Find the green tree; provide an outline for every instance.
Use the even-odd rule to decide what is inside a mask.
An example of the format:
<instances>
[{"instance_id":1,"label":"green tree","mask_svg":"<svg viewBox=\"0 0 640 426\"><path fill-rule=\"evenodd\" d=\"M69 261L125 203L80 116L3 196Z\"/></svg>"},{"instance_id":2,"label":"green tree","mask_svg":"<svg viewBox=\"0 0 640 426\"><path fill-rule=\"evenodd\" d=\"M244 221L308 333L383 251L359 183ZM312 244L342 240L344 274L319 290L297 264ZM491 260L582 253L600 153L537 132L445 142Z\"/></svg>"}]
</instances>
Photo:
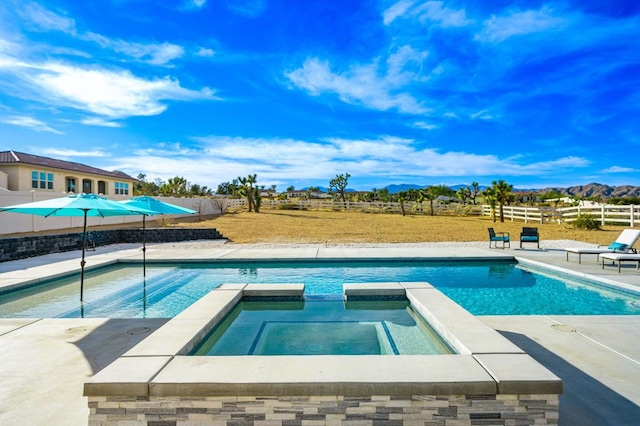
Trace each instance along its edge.
<instances>
[{"instance_id":1,"label":"green tree","mask_svg":"<svg viewBox=\"0 0 640 426\"><path fill-rule=\"evenodd\" d=\"M494 224L496 221L496 209L498 201L497 200L497 196L493 187L489 188L486 188L482 193L486 203L490 206L492 217Z\"/></svg>"},{"instance_id":2,"label":"green tree","mask_svg":"<svg viewBox=\"0 0 640 426\"><path fill-rule=\"evenodd\" d=\"M492 181L492 188L496 197L499 206L500 222L504 222L504 205L509 203L512 198L512 193L513 185L506 183L504 180Z\"/></svg>"},{"instance_id":3,"label":"green tree","mask_svg":"<svg viewBox=\"0 0 640 426\"><path fill-rule=\"evenodd\" d=\"M461 201L463 205L465 205L468 198L469 200L470 196L470 190L468 186L466 187L461 187L457 190L456 194L457 198Z\"/></svg>"},{"instance_id":4,"label":"green tree","mask_svg":"<svg viewBox=\"0 0 640 426\"><path fill-rule=\"evenodd\" d=\"M259 213L261 202L260 191L258 186L254 186L257 182L257 175L255 174L251 175L251 174L246 177L237 177L238 186L238 190L237 192L240 197L246 197L248 205L249 212L256 211L254 212Z\"/></svg>"},{"instance_id":5,"label":"green tree","mask_svg":"<svg viewBox=\"0 0 640 426\"><path fill-rule=\"evenodd\" d=\"M307 193L306 195L307 199L311 199L313 194L314 193L319 191L320 190L319 187L315 186L309 186L306 191Z\"/></svg>"},{"instance_id":6,"label":"green tree","mask_svg":"<svg viewBox=\"0 0 640 426\"><path fill-rule=\"evenodd\" d=\"M146 179L146 174L140 173L137 177L137 181L133 187L133 195L140 196L138 195L157 196L159 193L159 185L155 182L148 182Z\"/></svg>"},{"instance_id":7,"label":"green tree","mask_svg":"<svg viewBox=\"0 0 640 426\"><path fill-rule=\"evenodd\" d=\"M345 175L341 174L330 180L329 185L329 191L328 189L329 194L335 194L339 196L342 200L342 202L346 204L346 197L345 192L348 184L348 180L351 174L347 173Z\"/></svg>"},{"instance_id":8,"label":"green tree","mask_svg":"<svg viewBox=\"0 0 640 426\"><path fill-rule=\"evenodd\" d=\"M467 185L467 189L469 197L474 205L476 204L476 199L479 194L480 194L479 183L477 182L472 182L470 187L468 186Z\"/></svg>"},{"instance_id":9,"label":"green tree","mask_svg":"<svg viewBox=\"0 0 640 426\"><path fill-rule=\"evenodd\" d=\"M424 199L429 200L430 204L430 213L433 217L435 213L434 202L438 197L443 196L453 197L455 195L455 191L445 185L432 185L434 186L429 186L421 191L423 194Z\"/></svg>"},{"instance_id":10,"label":"green tree","mask_svg":"<svg viewBox=\"0 0 640 426\"><path fill-rule=\"evenodd\" d=\"M406 191L399 191L396 195L396 196L401 208L402 214L404 217L406 214L404 205L408 195Z\"/></svg>"},{"instance_id":11,"label":"green tree","mask_svg":"<svg viewBox=\"0 0 640 426\"><path fill-rule=\"evenodd\" d=\"M188 183L186 179L183 177L174 176L173 178L169 178L167 182L161 185L159 189L160 193L164 196L183 197L187 195L187 189Z\"/></svg>"},{"instance_id":12,"label":"green tree","mask_svg":"<svg viewBox=\"0 0 640 426\"><path fill-rule=\"evenodd\" d=\"M206 186L201 186L198 184L191 184L193 185L189 185L188 195L194 197L199 197L212 195L212 191Z\"/></svg>"},{"instance_id":13,"label":"green tree","mask_svg":"<svg viewBox=\"0 0 640 426\"><path fill-rule=\"evenodd\" d=\"M257 174L252 174L254 175L249 174L247 178L247 182L249 187L249 195L250 193L249 202L250 206L249 207L249 211L251 211L251 204L253 204L254 211L257 213L259 212L258 197L259 199L259 191L257 186L254 187L254 184L257 184Z\"/></svg>"},{"instance_id":14,"label":"green tree","mask_svg":"<svg viewBox=\"0 0 640 426\"><path fill-rule=\"evenodd\" d=\"M383 188L379 190L378 191L377 195L379 200L383 202L389 202L392 198L392 197L388 189L387 188Z\"/></svg>"}]
</instances>

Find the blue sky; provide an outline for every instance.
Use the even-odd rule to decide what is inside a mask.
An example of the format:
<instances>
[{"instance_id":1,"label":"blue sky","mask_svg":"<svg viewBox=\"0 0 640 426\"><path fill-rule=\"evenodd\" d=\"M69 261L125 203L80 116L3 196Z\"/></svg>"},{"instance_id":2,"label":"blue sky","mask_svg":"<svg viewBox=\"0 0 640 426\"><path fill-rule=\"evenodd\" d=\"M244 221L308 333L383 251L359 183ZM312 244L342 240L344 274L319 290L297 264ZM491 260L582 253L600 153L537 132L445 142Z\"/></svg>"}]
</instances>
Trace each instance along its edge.
<instances>
[{"instance_id":1,"label":"blue sky","mask_svg":"<svg viewBox=\"0 0 640 426\"><path fill-rule=\"evenodd\" d=\"M256 172L259 185L286 187L326 186L336 174L350 173L350 188L368 190L398 183L455 185L503 179L520 189L578 185L593 182L615 185L640 185L640 3L626 0L549 1L289 0L136 0L52 1L4 0L0 6L0 151L9 149L84 163L106 169L163 179L178 176L215 189L219 183Z\"/></svg>"}]
</instances>

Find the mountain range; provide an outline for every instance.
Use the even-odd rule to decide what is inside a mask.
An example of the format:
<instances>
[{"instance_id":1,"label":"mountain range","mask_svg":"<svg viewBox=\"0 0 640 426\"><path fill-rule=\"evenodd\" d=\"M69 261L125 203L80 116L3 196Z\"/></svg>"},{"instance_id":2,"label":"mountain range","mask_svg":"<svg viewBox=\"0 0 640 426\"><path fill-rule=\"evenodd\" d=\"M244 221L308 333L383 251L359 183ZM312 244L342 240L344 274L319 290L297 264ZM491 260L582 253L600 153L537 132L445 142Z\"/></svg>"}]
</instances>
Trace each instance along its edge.
<instances>
[{"instance_id":1,"label":"mountain range","mask_svg":"<svg viewBox=\"0 0 640 426\"><path fill-rule=\"evenodd\" d=\"M514 188L513 192L522 192L538 194L542 194L550 192L556 192L568 196L574 196L583 198L592 197L599 197L602 199L606 199L614 197L640 197L640 186L623 185L619 186L610 186L605 184L593 183L588 184L568 187L549 187L541 189L532 189ZM401 191L406 191L412 189L422 189L428 185L406 184L393 184L385 187L391 194L395 194ZM459 185L450 186L451 189L457 190L468 185L461 184ZM320 192L327 192L327 188L323 187L319 187ZM480 192L488 187L487 186L479 186ZM357 190L347 188L346 192L354 192Z\"/></svg>"},{"instance_id":2,"label":"mountain range","mask_svg":"<svg viewBox=\"0 0 640 426\"><path fill-rule=\"evenodd\" d=\"M602 199L606 199L614 197L640 197L640 187L638 186L623 185L619 186L611 186L603 184L594 183L590 183L586 185L573 186L566 188L552 187L530 191L537 193L545 193L555 191L567 196L590 197L601 197Z\"/></svg>"},{"instance_id":3,"label":"mountain range","mask_svg":"<svg viewBox=\"0 0 640 426\"><path fill-rule=\"evenodd\" d=\"M542 194L550 192L556 192L568 196L574 196L586 198L589 197L600 197L604 199L615 197L640 197L640 186L623 185L619 186L610 186L605 184L593 183L588 184L568 187L549 187L541 189L524 189L514 188L514 192L529 192L537 194ZM418 189L423 188L427 185L403 184L396 184L385 187L390 193L396 193L400 191L405 191L409 189ZM466 187L468 185L455 185L450 188L457 190L462 187ZM480 186L479 188L481 191L487 188L486 186Z\"/></svg>"}]
</instances>

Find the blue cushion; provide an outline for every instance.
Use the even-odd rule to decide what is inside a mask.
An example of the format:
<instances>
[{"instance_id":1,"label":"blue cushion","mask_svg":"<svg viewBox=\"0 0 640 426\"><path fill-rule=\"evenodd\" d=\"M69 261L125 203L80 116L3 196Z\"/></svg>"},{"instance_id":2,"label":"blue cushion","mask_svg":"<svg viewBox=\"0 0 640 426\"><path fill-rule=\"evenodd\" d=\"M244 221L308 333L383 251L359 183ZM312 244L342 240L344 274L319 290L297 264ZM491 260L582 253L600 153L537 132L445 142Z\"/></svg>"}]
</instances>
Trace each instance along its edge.
<instances>
[{"instance_id":1,"label":"blue cushion","mask_svg":"<svg viewBox=\"0 0 640 426\"><path fill-rule=\"evenodd\" d=\"M510 237L508 236L496 236L491 238L491 241L509 241L510 239Z\"/></svg>"},{"instance_id":2,"label":"blue cushion","mask_svg":"<svg viewBox=\"0 0 640 426\"><path fill-rule=\"evenodd\" d=\"M538 241L538 237L536 236L521 236L521 240L524 241Z\"/></svg>"},{"instance_id":3,"label":"blue cushion","mask_svg":"<svg viewBox=\"0 0 640 426\"><path fill-rule=\"evenodd\" d=\"M615 251L623 251L627 250L628 246L628 245L622 243L614 242L608 247L608 248Z\"/></svg>"}]
</instances>

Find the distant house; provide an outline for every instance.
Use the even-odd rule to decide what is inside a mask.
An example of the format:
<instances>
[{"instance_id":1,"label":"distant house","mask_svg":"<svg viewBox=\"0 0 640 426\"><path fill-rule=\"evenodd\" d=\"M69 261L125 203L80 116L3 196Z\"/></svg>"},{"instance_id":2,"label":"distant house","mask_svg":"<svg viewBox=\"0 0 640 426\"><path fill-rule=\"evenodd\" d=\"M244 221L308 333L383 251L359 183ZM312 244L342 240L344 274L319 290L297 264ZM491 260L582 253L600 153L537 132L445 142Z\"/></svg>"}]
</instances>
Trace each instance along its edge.
<instances>
[{"instance_id":1,"label":"distant house","mask_svg":"<svg viewBox=\"0 0 640 426\"><path fill-rule=\"evenodd\" d=\"M13 151L0 151L0 187L12 191L33 191L76 193L91 193L107 195L133 195L133 186L137 179L119 171L108 171L82 164Z\"/></svg>"},{"instance_id":2,"label":"distant house","mask_svg":"<svg viewBox=\"0 0 640 426\"><path fill-rule=\"evenodd\" d=\"M329 195L321 191L312 191L310 194L308 190L290 190L286 192L288 200L289 199L302 198L307 199L305 198L317 199L328 198Z\"/></svg>"}]
</instances>

